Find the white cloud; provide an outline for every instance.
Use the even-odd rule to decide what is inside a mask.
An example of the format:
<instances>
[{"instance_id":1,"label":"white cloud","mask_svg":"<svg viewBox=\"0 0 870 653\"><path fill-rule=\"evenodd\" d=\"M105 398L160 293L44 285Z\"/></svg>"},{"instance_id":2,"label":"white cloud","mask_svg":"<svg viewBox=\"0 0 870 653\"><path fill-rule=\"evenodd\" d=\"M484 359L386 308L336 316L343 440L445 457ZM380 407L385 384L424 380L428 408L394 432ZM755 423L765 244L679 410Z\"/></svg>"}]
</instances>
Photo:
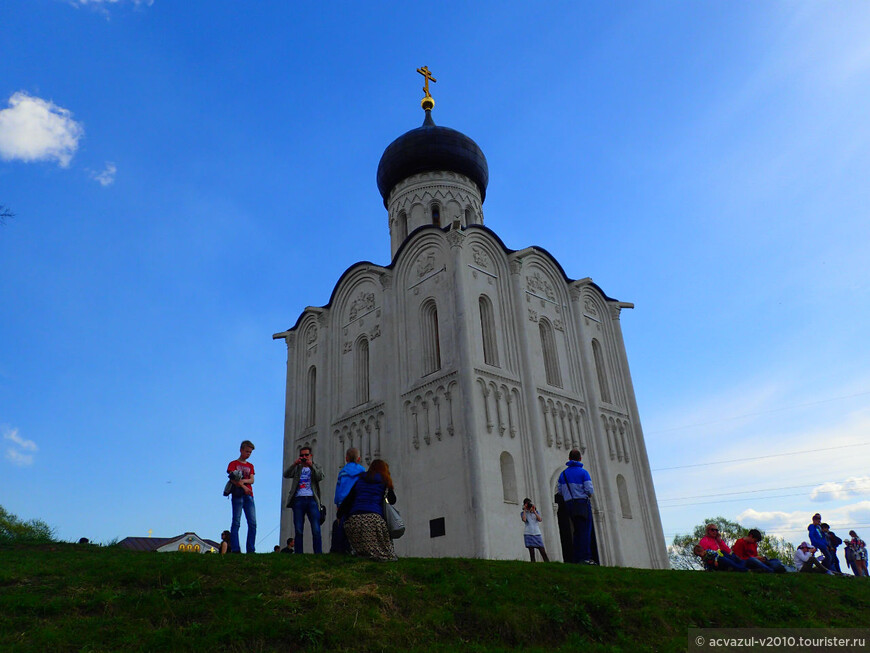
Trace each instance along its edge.
<instances>
[{"instance_id":1,"label":"white cloud","mask_svg":"<svg viewBox=\"0 0 870 653\"><path fill-rule=\"evenodd\" d=\"M25 439L18 435L18 429L12 429L11 431L7 431L4 435L4 439L10 440L16 444L21 448L25 450L34 451L38 450L36 443L31 440Z\"/></svg>"},{"instance_id":2,"label":"white cloud","mask_svg":"<svg viewBox=\"0 0 870 653\"><path fill-rule=\"evenodd\" d=\"M753 509L748 509L737 515L736 520L744 526L755 526L764 530L769 534L781 536L790 541L797 542L808 539L807 528L815 511L802 510L793 512L773 511L757 511ZM862 501L822 512L823 521L830 524L832 530L836 532L854 529L860 533L864 525L870 524L870 501Z\"/></svg>"},{"instance_id":3,"label":"white cloud","mask_svg":"<svg viewBox=\"0 0 870 653\"><path fill-rule=\"evenodd\" d=\"M70 111L40 98L31 96L23 92L17 92L9 99L9 108L0 110L0 158L7 160L17 159L27 162L45 160L55 160L63 167L67 167L78 146L79 140L84 132L82 125L72 119Z\"/></svg>"},{"instance_id":4,"label":"white cloud","mask_svg":"<svg viewBox=\"0 0 870 653\"><path fill-rule=\"evenodd\" d=\"M850 477L842 482L829 482L819 485L811 491L810 500L823 501L843 500L865 495L870 494L870 476L863 476L861 477Z\"/></svg>"},{"instance_id":5,"label":"white cloud","mask_svg":"<svg viewBox=\"0 0 870 653\"><path fill-rule=\"evenodd\" d=\"M103 171L98 173L94 171L90 171L91 177L103 186L105 187L110 185L114 182L117 169L116 165L112 162L107 162Z\"/></svg>"},{"instance_id":6,"label":"white cloud","mask_svg":"<svg viewBox=\"0 0 870 653\"><path fill-rule=\"evenodd\" d=\"M34 458L32 453L24 453L38 451L38 447L34 441L26 439L20 436L17 428L8 430L4 433L3 438L13 443L12 446L8 446L6 452L6 458L14 464L21 466L28 466L32 464Z\"/></svg>"},{"instance_id":7,"label":"white cloud","mask_svg":"<svg viewBox=\"0 0 870 653\"><path fill-rule=\"evenodd\" d=\"M21 466L30 466L33 462L33 455L29 454L23 454L17 450L9 446L6 453L6 458L14 464Z\"/></svg>"}]
</instances>

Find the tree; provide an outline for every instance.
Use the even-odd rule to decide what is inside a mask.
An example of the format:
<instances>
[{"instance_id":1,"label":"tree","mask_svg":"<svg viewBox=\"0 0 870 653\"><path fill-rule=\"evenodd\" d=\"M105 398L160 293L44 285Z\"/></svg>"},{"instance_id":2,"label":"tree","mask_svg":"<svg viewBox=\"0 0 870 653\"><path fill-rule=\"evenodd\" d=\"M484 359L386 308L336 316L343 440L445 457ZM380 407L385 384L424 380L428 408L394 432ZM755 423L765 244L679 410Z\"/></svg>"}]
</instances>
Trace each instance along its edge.
<instances>
[{"instance_id":1,"label":"tree","mask_svg":"<svg viewBox=\"0 0 870 653\"><path fill-rule=\"evenodd\" d=\"M691 534L679 534L675 536L673 542L668 548L668 553L672 569L684 570L699 570L703 569L699 559L694 554L692 549L706 533L706 524L711 523L717 524L722 538L729 544L733 544L737 539L746 535L750 529L720 516L705 520L705 522L696 526ZM784 565L793 565L795 548L792 544L779 537L768 535L759 529L762 535L762 539L758 544L758 553L766 557L779 559Z\"/></svg>"},{"instance_id":2,"label":"tree","mask_svg":"<svg viewBox=\"0 0 870 653\"><path fill-rule=\"evenodd\" d=\"M0 506L0 542L13 542L46 543L55 541L54 530L44 521L36 519L24 521Z\"/></svg>"},{"instance_id":3,"label":"tree","mask_svg":"<svg viewBox=\"0 0 870 653\"><path fill-rule=\"evenodd\" d=\"M0 225L5 224L6 219L15 217L15 214L5 205L0 204Z\"/></svg>"}]
</instances>

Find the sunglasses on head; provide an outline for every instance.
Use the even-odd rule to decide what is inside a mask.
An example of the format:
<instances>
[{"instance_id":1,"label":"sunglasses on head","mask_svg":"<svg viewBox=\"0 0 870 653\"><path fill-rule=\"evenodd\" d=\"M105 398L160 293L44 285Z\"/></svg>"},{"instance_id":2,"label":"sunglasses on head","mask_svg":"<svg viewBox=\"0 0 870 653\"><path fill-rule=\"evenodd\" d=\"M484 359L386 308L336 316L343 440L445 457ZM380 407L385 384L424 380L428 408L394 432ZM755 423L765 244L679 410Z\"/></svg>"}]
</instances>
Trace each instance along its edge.
<instances>
[{"instance_id":1,"label":"sunglasses on head","mask_svg":"<svg viewBox=\"0 0 870 653\"><path fill-rule=\"evenodd\" d=\"M710 528L712 529L708 529L708 532L714 533L718 533L719 531L719 530L715 528Z\"/></svg>"}]
</instances>

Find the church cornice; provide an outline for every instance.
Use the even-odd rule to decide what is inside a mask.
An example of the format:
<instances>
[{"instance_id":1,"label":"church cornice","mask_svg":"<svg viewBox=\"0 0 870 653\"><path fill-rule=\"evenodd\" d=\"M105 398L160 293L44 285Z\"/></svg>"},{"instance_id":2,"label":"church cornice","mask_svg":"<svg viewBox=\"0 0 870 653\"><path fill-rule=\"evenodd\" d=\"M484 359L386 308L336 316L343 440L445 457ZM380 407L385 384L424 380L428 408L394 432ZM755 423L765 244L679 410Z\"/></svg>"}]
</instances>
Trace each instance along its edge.
<instances>
[{"instance_id":1,"label":"church cornice","mask_svg":"<svg viewBox=\"0 0 870 653\"><path fill-rule=\"evenodd\" d=\"M453 232L469 237L477 232L492 238L507 256L512 273L519 273L526 258L535 254L547 259L559 273L567 286L573 287L577 284L588 285L596 289L606 302L613 302L623 308L634 307L628 303L622 302L610 297L596 284L588 278L577 281L568 277L560 263L544 248L537 246L531 246L518 250L509 249L497 234L485 225L467 225L459 230L450 225L442 228L431 225L420 226L411 233L397 250L391 262L386 266L381 266L369 261L360 261L347 268L335 284L328 303L322 307L306 307L292 327L285 332L274 334L272 339L279 339L296 330L307 313L327 311L333 303L337 293L346 278L361 269L366 269L379 276L383 282L392 272L405 252L420 235L433 231L440 232L450 241L449 234ZM464 238L453 236L454 240L466 240Z\"/></svg>"},{"instance_id":2,"label":"church cornice","mask_svg":"<svg viewBox=\"0 0 870 653\"><path fill-rule=\"evenodd\" d=\"M478 368L474 368L475 373L482 377L505 384L510 384L521 388L521 382L519 379L501 375L494 373L491 371Z\"/></svg>"},{"instance_id":3,"label":"church cornice","mask_svg":"<svg viewBox=\"0 0 870 653\"><path fill-rule=\"evenodd\" d=\"M385 403L381 401L376 403L368 403L361 406L355 406L337 420L333 422L331 426L333 430L342 428L344 426L349 425L362 419L367 420L372 417L376 416L378 412L383 412L385 407Z\"/></svg>"},{"instance_id":4,"label":"church cornice","mask_svg":"<svg viewBox=\"0 0 870 653\"><path fill-rule=\"evenodd\" d=\"M440 386L446 386L452 381L456 379L458 375L456 369L436 378L424 382L413 387L401 395L403 400L409 399L417 395L424 394L430 390L436 389Z\"/></svg>"},{"instance_id":5,"label":"church cornice","mask_svg":"<svg viewBox=\"0 0 870 653\"><path fill-rule=\"evenodd\" d=\"M535 389L539 396L544 397L563 402L569 402L574 403L581 407L585 407L586 405L584 399L578 395L571 395L564 393L558 393L538 387Z\"/></svg>"}]
</instances>

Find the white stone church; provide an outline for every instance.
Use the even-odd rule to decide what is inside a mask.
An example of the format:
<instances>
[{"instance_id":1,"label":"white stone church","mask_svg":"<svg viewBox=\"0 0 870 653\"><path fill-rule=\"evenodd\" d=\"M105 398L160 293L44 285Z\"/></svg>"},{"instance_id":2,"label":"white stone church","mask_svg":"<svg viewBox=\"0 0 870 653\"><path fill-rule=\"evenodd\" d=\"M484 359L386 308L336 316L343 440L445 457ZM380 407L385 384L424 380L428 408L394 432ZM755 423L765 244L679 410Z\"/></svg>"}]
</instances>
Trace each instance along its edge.
<instances>
[{"instance_id":1,"label":"white stone church","mask_svg":"<svg viewBox=\"0 0 870 653\"><path fill-rule=\"evenodd\" d=\"M544 541L551 559L562 559L553 488L572 448L579 448L596 490L592 501L597 555L602 565L666 568L669 562L620 325L620 312L633 305L612 299L589 278L572 280L547 250L534 246L512 251L484 224L483 207L488 181L487 161L477 144L463 133L434 124L427 80L423 125L402 135L387 147L378 165L377 184L388 212L392 260L386 267L364 262L351 265L338 281L326 306L306 308L291 329L272 337L285 340L288 352L284 438L284 468L296 459L299 446L310 445L326 476L321 486L329 514L323 528L324 549L328 551L335 481L348 447L359 447L365 464L378 457L388 461L407 531L395 544L398 556L527 559L520 517L522 498L530 496L542 512ZM281 497L281 542L293 535L292 511L286 508L287 480ZM312 538L306 526L305 546L309 552Z\"/></svg>"}]
</instances>

